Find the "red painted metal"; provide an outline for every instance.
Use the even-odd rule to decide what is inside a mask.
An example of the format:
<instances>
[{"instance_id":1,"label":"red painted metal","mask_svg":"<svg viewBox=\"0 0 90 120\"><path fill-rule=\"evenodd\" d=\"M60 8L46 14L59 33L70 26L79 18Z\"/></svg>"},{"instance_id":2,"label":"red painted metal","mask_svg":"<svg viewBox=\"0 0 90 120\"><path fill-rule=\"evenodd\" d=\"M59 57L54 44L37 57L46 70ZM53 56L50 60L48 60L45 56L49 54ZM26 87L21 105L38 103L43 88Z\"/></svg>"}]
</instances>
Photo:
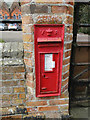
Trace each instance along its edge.
<instances>
[{"instance_id":1,"label":"red painted metal","mask_svg":"<svg viewBox=\"0 0 90 120\"><path fill-rule=\"evenodd\" d=\"M47 24L35 24L34 27L34 33L35 55L35 65L36 83L36 97L56 96L59 96L61 93L61 85L62 67L63 52L64 36L64 25L62 24L51 24L53 25Z\"/></svg>"}]
</instances>

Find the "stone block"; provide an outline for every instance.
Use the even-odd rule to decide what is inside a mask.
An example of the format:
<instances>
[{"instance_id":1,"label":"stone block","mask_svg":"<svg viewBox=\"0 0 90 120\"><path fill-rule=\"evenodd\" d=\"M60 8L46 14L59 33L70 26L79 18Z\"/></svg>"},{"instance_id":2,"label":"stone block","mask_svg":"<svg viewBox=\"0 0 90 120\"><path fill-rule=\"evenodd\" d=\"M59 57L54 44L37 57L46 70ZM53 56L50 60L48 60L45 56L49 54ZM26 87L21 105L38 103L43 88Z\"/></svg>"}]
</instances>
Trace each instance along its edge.
<instances>
[{"instance_id":1,"label":"stone block","mask_svg":"<svg viewBox=\"0 0 90 120\"><path fill-rule=\"evenodd\" d=\"M32 34L23 34L23 41L26 42L33 42L33 38Z\"/></svg>"},{"instance_id":2,"label":"stone block","mask_svg":"<svg viewBox=\"0 0 90 120\"><path fill-rule=\"evenodd\" d=\"M67 13L67 7L65 6L52 6L52 13L63 14L63 13Z\"/></svg>"},{"instance_id":3,"label":"stone block","mask_svg":"<svg viewBox=\"0 0 90 120\"><path fill-rule=\"evenodd\" d=\"M58 111L59 110L58 106L49 106L45 107L38 107L38 111Z\"/></svg>"},{"instance_id":4,"label":"stone block","mask_svg":"<svg viewBox=\"0 0 90 120\"><path fill-rule=\"evenodd\" d=\"M31 4L30 7L31 14L40 13L48 13L48 6L46 5L41 5Z\"/></svg>"},{"instance_id":5,"label":"stone block","mask_svg":"<svg viewBox=\"0 0 90 120\"><path fill-rule=\"evenodd\" d=\"M25 88L23 87L15 87L17 88L12 88L14 89L14 93L21 93L25 92Z\"/></svg>"},{"instance_id":6,"label":"stone block","mask_svg":"<svg viewBox=\"0 0 90 120\"><path fill-rule=\"evenodd\" d=\"M26 105L29 106L42 106L47 105L47 101L36 101L34 102L27 102Z\"/></svg>"},{"instance_id":7,"label":"stone block","mask_svg":"<svg viewBox=\"0 0 90 120\"><path fill-rule=\"evenodd\" d=\"M6 43L5 42L3 51L2 55L3 59L5 57L10 57L11 56L10 51L11 53L11 42L7 42L9 43Z\"/></svg>"},{"instance_id":8,"label":"stone block","mask_svg":"<svg viewBox=\"0 0 90 120\"><path fill-rule=\"evenodd\" d=\"M16 57L18 52L18 46L19 48L18 43L19 42L12 42L11 45L11 57L15 57L14 58Z\"/></svg>"},{"instance_id":9,"label":"stone block","mask_svg":"<svg viewBox=\"0 0 90 120\"><path fill-rule=\"evenodd\" d=\"M25 24L33 24L33 19L31 15L27 15L29 16L22 16L22 23Z\"/></svg>"}]
</instances>

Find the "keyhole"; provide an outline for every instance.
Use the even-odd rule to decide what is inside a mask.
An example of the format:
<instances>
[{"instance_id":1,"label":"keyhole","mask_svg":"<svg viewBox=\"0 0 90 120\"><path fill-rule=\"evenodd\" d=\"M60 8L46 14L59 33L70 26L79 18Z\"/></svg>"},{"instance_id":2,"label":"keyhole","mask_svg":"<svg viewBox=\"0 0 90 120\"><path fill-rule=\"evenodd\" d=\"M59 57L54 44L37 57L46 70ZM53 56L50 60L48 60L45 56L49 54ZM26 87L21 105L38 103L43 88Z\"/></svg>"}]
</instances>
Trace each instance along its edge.
<instances>
[{"instance_id":1,"label":"keyhole","mask_svg":"<svg viewBox=\"0 0 90 120\"><path fill-rule=\"evenodd\" d=\"M45 75L44 76L45 78Z\"/></svg>"}]
</instances>

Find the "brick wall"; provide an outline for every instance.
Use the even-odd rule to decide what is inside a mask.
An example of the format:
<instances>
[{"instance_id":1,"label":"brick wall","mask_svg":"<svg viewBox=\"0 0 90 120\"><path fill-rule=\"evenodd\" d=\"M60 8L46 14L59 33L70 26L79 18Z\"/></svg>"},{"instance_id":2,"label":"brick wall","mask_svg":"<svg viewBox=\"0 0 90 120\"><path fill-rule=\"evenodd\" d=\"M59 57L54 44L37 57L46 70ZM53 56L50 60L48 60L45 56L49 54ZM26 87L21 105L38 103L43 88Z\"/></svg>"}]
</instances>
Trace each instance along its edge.
<instances>
[{"instance_id":1,"label":"brick wall","mask_svg":"<svg viewBox=\"0 0 90 120\"><path fill-rule=\"evenodd\" d=\"M68 2L68 0L23 0L25 1L21 2L22 6L22 17L23 31L23 35L24 53L24 60L26 72L26 84L27 88L26 103L26 107L29 114L28 116L44 116L47 118L60 118L62 114L63 115L68 115L69 113L68 109L69 107L69 97L68 90L69 72L70 62L71 48L73 33L72 35L73 23L73 2ZM56 97L52 97L36 98L35 92L36 90L35 70L34 56L34 24L65 24L65 28L64 47L63 60L62 79L61 92L61 96Z\"/></svg>"},{"instance_id":2,"label":"brick wall","mask_svg":"<svg viewBox=\"0 0 90 120\"><path fill-rule=\"evenodd\" d=\"M23 44L21 43L15 42L13 43L9 42L7 43L0 43L0 117L2 114L2 120L12 120L12 117L14 120L17 119L22 118L22 115L20 115L25 113L25 103L26 93L25 76L25 70L23 62Z\"/></svg>"}]
</instances>

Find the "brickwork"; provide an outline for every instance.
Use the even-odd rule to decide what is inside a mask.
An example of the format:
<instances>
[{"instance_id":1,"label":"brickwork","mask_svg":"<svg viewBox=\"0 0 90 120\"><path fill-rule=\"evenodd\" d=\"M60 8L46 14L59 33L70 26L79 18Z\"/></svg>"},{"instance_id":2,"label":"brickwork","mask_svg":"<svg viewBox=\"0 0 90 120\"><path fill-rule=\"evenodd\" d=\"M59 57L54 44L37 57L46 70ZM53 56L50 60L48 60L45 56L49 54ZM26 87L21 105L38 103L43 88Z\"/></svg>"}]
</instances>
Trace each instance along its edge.
<instances>
[{"instance_id":1,"label":"brickwork","mask_svg":"<svg viewBox=\"0 0 90 120\"><path fill-rule=\"evenodd\" d=\"M25 109L24 104L25 106L26 91L25 70L25 68L23 62L23 44L21 43L16 43L16 42L12 44L11 41L9 44L9 42L7 43L0 43L0 115L3 115L2 120L6 120L7 119L9 120L13 118L14 120L18 118L18 119L22 118L22 117L21 113L25 114Z\"/></svg>"},{"instance_id":2,"label":"brickwork","mask_svg":"<svg viewBox=\"0 0 90 120\"><path fill-rule=\"evenodd\" d=\"M69 99L68 88L69 74L70 62L71 48L73 33L72 35L73 23L73 2L67 2L67 0L24 0L26 1L21 1L22 7L21 6L22 11L22 15L23 33L24 53L24 60L26 71L26 84L27 88L26 103L26 107L28 111L29 114L28 117L32 115L31 114L35 116L42 116L48 118L59 118L64 114L68 115L69 113L68 108L69 110ZM61 95L62 96L54 97L47 97L37 98L35 94L36 88L35 70L34 46L34 24L65 24L65 29L64 46L63 63L62 76Z\"/></svg>"},{"instance_id":3,"label":"brickwork","mask_svg":"<svg viewBox=\"0 0 90 120\"><path fill-rule=\"evenodd\" d=\"M2 115L15 114L17 113L17 105L19 109L20 108L19 106L23 107L24 109L24 101L26 96L25 93L26 93L25 90L26 92L25 83L25 72L24 67L23 65L20 65L16 66L2 66L2 73L0 73L0 74L2 77L2 83L1 87L2 91L2 106L1 104L2 110Z\"/></svg>"}]
</instances>

